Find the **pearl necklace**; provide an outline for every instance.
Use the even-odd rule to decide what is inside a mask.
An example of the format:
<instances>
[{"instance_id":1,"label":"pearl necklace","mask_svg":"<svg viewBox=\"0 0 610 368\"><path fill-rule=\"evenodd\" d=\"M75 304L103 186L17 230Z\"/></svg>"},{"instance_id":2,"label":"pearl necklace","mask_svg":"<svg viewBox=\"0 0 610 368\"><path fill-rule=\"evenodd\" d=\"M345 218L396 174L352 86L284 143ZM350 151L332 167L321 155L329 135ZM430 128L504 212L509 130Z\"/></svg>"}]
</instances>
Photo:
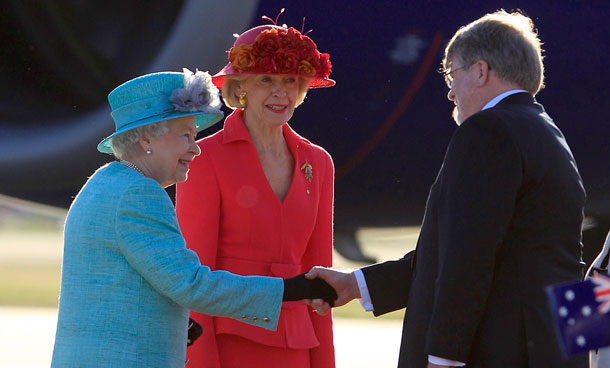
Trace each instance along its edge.
<instances>
[{"instance_id":1,"label":"pearl necklace","mask_svg":"<svg viewBox=\"0 0 610 368\"><path fill-rule=\"evenodd\" d=\"M126 166L127 167L132 169L140 173L140 174L144 175L143 173L136 165L129 161L125 160L120 160L120 163Z\"/></svg>"}]
</instances>

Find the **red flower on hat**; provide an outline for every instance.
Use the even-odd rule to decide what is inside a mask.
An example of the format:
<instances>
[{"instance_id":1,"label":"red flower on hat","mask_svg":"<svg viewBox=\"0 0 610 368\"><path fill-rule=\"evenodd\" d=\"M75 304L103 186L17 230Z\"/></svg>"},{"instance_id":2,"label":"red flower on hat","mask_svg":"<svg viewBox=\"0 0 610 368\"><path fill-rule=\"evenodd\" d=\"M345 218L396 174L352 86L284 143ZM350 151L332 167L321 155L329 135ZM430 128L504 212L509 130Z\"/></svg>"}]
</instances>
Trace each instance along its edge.
<instances>
[{"instance_id":1,"label":"red flower on hat","mask_svg":"<svg viewBox=\"0 0 610 368\"><path fill-rule=\"evenodd\" d=\"M332 67L332 65L329 59L329 57L330 57L328 53L320 53L319 64L320 62L319 73L322 75L329 75L331 71Z\"/></svg>"},{"instance_id":2,"label":"red flower on hat","mask_svg":"<svg viewBox=\"0 0 610 368\"><path fill-rule=\"evenodd\" d=\"M324 78L328 77L331 71L331 65L328 54L318 52L316 45L311 39L292 27L288 28L273 28L262 31L256 38L253 44L244 44L232 48L229 52L229 61L233 69L242 72L261 74L293 74Z\"/></svg>"},{"instance_id":3,"label":"red flower on hat","mask_svg":"<svg viewBox=\"0 0 610 368\"><path fill-rule=\"evenodd\" d=\"M229 60L233 68L238 71L243 72L248 70L252 68L255 64L255 59L252 53L252 45L241 45L234 48L232 48L229 54Z\"/></svg>"},{"instance_id":4,"label":"red flower on hat","mask_svg":"<svg viewBox=\"0 0 610 368\"><path fill-rule=\"evenodd\" d=\"M315 76L316 71L314 67L308 62L306 60L302 60L299 62L298 69L298 73L296 74L300 74L310 76L310 77Z\"/></svg>"},{"instance_id":5,"label":"red flower on hat","mask_svg":"<svg viewBox=\"0 0 610 368\"><path fill-rule=\"evenodd\" d=\"M265 30L258 35L255 41L252 45L252 49L255 56L263 57L271 55L277 52L282 46L280 39L279 40L277 29L273 29Z\"/></svg>"},{"instance_id":6,"label":"red flower on hat","mask_svg":"<svg viewBox=\"0 0 610 368\"><path fill-rule=\"evenodd\" d=\"M261 73L268 74L278 73L279 68L274 57L272 56L265 56L257 59L255 67L244 71L249 72L256 72L261 71Z\"/></svg>"},{"instance_id":7,"label":"red flower on hat","mask_svg":"<svg viewBox=\"0 0 610 368\"><path fill-rule=\"evenodd\" d=\"M300 57L304 59L309 58L315 58L319 53L317 49L316 45L310 37L304 36L301 41L300 44L299 50L300 54Z\"/></svg>"},{"instance_id":8,"label":"red flower on hat","mask_svg":"<svg viewBox=\"0 0 610 368\"><path fill-rule=\"evenodd\" d=\"M279 69L283 72L287 74L298 74L298 70L299 58L297 53L293 50L288 50L280 52L276 55L276 59L279 60Z\"/></svg>"},{"instance_id":9,"label":"red flower on hat","mask_svg":"<svg viewBox=\"0 0 610 368\"><path fill-rule=\"evenodd\" d=\"M279 34L283 35L281 38L282 47L289 49L293 49L297 50L302 43L303 37L297 30L291 27L292 28L279 30Z\"/></svg>"}]
</instances>

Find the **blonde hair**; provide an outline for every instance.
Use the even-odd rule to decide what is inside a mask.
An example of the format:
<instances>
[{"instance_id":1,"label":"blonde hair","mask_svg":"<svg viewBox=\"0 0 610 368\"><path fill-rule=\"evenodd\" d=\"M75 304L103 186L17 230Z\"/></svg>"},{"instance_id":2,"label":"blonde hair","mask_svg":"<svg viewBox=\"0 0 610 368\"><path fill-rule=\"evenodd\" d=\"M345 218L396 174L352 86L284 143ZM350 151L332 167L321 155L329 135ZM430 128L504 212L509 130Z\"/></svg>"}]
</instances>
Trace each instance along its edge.
<instances>
[{"instance_id":1,"label":"blonde hair","mask_svg":"<svg viewBox=\"0 0 610 368\"><path fill-rule=\"evenodd\" d=\"M451 67L451 58L455 57L461 62L461 66L467 68L479 60L484 60L493 71L502 79L528 91L534 95L544 87L544 70L541 44L531 19L519 12L507 13L504 9L487 15L459 29L447 45L443 62L443 68L448 71Z\"/></svg>"},{"instance_id":2,"label":"blonde hair","mask_svg":"<svg viewBox=\"0 0 610 368\"><path fill-rule=\"evenodd\" d=\"M226 106L232 109L245 108L245 106L239 102L235 92L240 83L244 82L255 74L248 75L244 74L240 75L226 75L224 81L221 91L222 98ZM310 79L305 77L297 76L299 84L299 92L294 106L297 107L305 100L309 87Z\"/></svg>"}]
</instances>

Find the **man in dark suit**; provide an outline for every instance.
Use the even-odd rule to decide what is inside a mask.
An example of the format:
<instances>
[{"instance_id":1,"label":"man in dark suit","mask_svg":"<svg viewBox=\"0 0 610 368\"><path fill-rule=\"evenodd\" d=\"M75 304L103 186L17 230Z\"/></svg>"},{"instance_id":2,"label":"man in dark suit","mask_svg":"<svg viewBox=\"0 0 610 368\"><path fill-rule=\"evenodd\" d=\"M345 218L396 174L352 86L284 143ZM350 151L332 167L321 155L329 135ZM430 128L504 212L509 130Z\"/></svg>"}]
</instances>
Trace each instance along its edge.
<instances>
[{"instance_id":1,"label":"man in dark suit","mask_svg":"<svg viewBox=\"0 0 610 368\"><path fill-rule=\"evenodd\" d=\"M350 273L314 267L308 277L322 277L337 290L339 297L335 305L342 305L355 298L361 298L364 307L378 315L406 307L399 363L399 367L445 367L454 366L506 368L533 367L588 367L586 356L564 360L557 344L544 290L545 286L580 279L583 275L581 232L585 194L575 161L562 133L533 96L543 87L543 68L540 43L530 19L520 14L501 11L483 17L459 29L447 46L443 63L443 70L449 89L448 98L456 104L453 115L458 127L449 145L443 164L431 189L416 250L399 260L373 265ZM322 314L330 307L318 300L308 302Z\"/></svg>"}]
</instances>

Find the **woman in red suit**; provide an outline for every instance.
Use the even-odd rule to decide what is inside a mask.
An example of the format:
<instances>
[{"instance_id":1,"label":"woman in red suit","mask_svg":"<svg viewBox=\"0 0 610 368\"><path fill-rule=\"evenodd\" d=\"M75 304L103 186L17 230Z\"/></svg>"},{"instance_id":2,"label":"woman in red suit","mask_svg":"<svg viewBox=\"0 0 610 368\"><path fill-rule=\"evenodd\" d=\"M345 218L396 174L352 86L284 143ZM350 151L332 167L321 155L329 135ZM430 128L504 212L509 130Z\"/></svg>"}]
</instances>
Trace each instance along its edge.
<instances>
[{"instance_id":1,"label":"woman in red suit","mask_svg":"<svg viewBox=\"0 0 610 368\"><path fill-rule=\"evenodd\" d=\"M287 124L297 106L302 103L309 88L333 86L335 82L328 78L331 68L328 54L320 53L312 40L293 28L266 25L253 28L239 36L229 54L229 64L213 77L214 84L220 88L226 105L235 110L225 121L223 130L197 142L203 153L191 163L188 181L177 187L177 215L189 248L197 252L202 263L214 270L226 270L243 275L263 275L287 278L309 270L314 265L331 266L332 254L334 166L330 155L322 148L301 137ZM191 316L203 326L203 334L196 343L188 349L189 367L308 367L335 367L332 325L332 316L319 316L301 301L283 303L277 331L268 331L225 318L213 317L193 312ZM244 321L254 317L243 315Z\"/></svg>"}]
</instances>

